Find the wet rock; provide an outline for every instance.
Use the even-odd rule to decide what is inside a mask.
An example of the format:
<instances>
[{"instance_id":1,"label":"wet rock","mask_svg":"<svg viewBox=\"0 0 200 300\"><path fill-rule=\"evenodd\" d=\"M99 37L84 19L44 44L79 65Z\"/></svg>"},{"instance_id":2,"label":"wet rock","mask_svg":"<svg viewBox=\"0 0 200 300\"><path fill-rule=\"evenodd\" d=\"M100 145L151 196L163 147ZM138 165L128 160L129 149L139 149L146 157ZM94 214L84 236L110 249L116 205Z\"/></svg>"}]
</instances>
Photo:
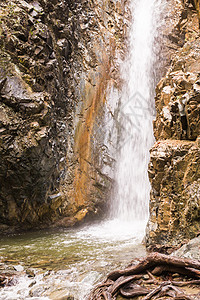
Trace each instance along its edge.
<instances>
[{"instance_id":1,"label":"wet rock","mask_svg":"<svg viewBox=\"0 0 200 300\"><path fill-rule=\"evenodd\" d=\"M114 57L123 55L123 47L125 26L124 19L128 17L128 12L125 8L126 4L120 1L111 2L95 0L95 2L77 1L21 1L13 0L12 5L6 0L0 3L1 12L0 93L0 232L13 232L17 230L48 226L52 223L63 226L69 226L78 222L90 214L97 216L105 211L107 195L111 185L112 181L103 170L105 164L99 160L103 143L102 136L96 143L95 130L104 117L104 108L108 85L118 86L116 75L118 67ZM65 223L66 218L71 221Z\"/></svg>"},{"instance_id":2,"label":"wet rock","mask_svg":"<svg viewBox=\"0 0 200 300\"><path fill-rule=\"evenodd\" d=\"M2 287L14 285L15 278L20 274L18 273L22 274L23 270L23 267L19 265L14 266L9 263L13 263L16 261L9 260L11 261L7 261L0 263L0 287Z\"/></svg>"},{"instance_id":3,"label":"wet rock","mask_svg":"<svg viewBox=\"0 0 200 300\"><path fill-rule=\"evenodd\" d=\"M33 287L29 292L29 296L32 297L40 297L45 290L46 289L42 286L35 286L37 287Z\"/></svg>"},{"instance_id":4,"label":"wet rock","mask_svg":"<svg viewBox=\"0 0 200 300\"><path fill-rule=\"evenodd\" d=\"M75 300L75 298L74 297L69 295L69 291L65 290L61 290L63 289L56 291L50 294L49 297L50 299L55 300Z\"/></svg>"},{"instance_id":5,"label":"wet rock","mask_svg":"<svg viewBox=\"0 0 200 300\"><path fill-rule=\"evenodd\" d=\"M28 276L29 277L35 277L35 273L34 270L28 269L27 268L26 273Z\"/></svg>"},{"instance_id":6,"label":"wet rock","mask_svg":"<svg viewBox=\"0 0 200 300\"><path fill-rule=\"evenodd\" d=\"M14 265L14 269L18 272L22 272L24 269L24 267L20 265Z\"/></svg>"},{"instance_id":7,"label":"wet rock","mask_svg":"<svg viewBox=\"0 0 200 300\"><path fill-rule=\"evenodd\" d=\"M78 222L79 222L84 219L88 212L88 210L86 209L84 209L80 211L75 215L75 220L76 218Z\"/></svg>"},{"instance_id":8,"label":"wet rock","mask_svg":"<svg viewBox=\"0 0 200 300\"><path fill-rule=\"evenodd\" d=\"M9 284L9 280L6 276L0 275L0 287L4 287Z\"/></svg>"},{"instance_id":9,"label":"wet rock","mask_svg":"<svg viewBox=\"0 0 200 300\"><path fill-rule=\"evenodd\" d=\"M33 287L33 286L38 282L34 281L29 285L29 288Z\"/></svg>"}]
</instances>

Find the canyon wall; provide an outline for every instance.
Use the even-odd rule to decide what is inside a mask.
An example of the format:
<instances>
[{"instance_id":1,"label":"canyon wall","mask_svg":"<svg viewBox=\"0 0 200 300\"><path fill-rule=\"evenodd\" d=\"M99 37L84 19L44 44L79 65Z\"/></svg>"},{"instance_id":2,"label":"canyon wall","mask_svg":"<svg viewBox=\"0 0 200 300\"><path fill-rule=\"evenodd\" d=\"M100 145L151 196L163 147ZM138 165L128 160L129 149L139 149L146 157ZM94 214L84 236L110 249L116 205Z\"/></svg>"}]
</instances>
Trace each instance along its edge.
<instances>
[{"instance_id":1,"label":"canyon wall","mask_svg":"<svg viewBox=\"0 0 200 300\"><path fill-rule=\"evenodd\" d=\"M84 1L80 0L74 1L57 0L47 1L43 0L33 1L16 0L10 1L6 0L0 3L0 156L0 232L10 232L23 229L44 227L53 224L57 226L70 226L81 220L88 215L95 216L100 215L105 209L112 180L109 176L109 169L112 169L112 159L100 130L98 140L96 137L100 127L104 127L103 120L107 112L105 108L108 98L109 90L119 88L117 82L118 64L115 58L123 56L124 37L126 33L126 19L128 12L125 1Z\"/></svg>"},{"instance_id":2,"label":"canyon wall","mask_svg":"<svg viewBox=\"0 0 200 300\"><path fill-rule=\"evenodd\" d=\"M168 36L175 45L173 55L171 55L171 63L165 75L157 85L155 102L156 106L157 116L154 125L154 134L157 141L150 152L151 156L149 167L149 176L151 184L150 217L147 229L146 241L148 246L160 245L166 247L177 246L198 235L200 231L200 120L200 47L199 24L198 14L196 10L193 2L180 2L180 7L177 12L177 24L175 28L181 35L181 40Z\"/></svg>"},{"instance_id":3,"label":"canyon wall","mask_svg":"<svg viewBox=\"0 0 200 300\"><path fill-rule=\"evenodd\" d=\"M112 172L114 164L113 141L110 141L111 132L117 129L112 125L113 110L108 99L117 97L121 82L119 67L119 61L124 58L126 47L125 39L130 16L128 1L108 0L73 1L19 0L6 1L0 3L0 175L0 232L4 233L33 228L52 226L71 226L88 217L97 217L105 214L107 210L109 195L112 184ZM195 237L200 231L200 178L199 174L200 94L200 47L198 9L193 1L167 1L164 25L161 25L162 36L157 37L161 46L157 51L160 57L159 63L155 66L156 82L163 76L156 89L156 105L157 117L154 123L155 144L151 151L151 160L149 166L149 175L151 183L150 219L148 224L146 240L148 246L156 244L167 246L177 245L188 239Z\"/></svg>"}]
</instances>

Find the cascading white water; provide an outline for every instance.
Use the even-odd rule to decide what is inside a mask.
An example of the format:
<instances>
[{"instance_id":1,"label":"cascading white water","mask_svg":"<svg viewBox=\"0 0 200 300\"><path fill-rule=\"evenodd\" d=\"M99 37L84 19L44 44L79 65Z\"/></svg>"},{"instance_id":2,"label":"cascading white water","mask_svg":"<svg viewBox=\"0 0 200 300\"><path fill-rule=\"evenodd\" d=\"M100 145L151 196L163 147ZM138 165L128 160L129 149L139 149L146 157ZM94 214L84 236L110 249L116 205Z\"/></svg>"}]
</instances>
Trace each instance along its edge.
<instances>
[{"instance_id":1,"label":"cascading white water","mask_svg":"<svg viewBox=\"0 0 200 300\"><path fill-rule=\"evenodd\" d=\"M117 187L115 191L112 207L112 216L123 221L147 220L148 215L148 208L150 189L148 174L149 150L153 144L154 140L152 123L154 111L154 84L153 67L156 61L155 48L155 40L157 33L157 29L160 24L161 13L163 9L164 1L160 0L133 0L131 6L133 22L130 32L130 52L129 57L122 67L122 75L126 84L121 98L120 123L121 124L119 150L119 156L117 160L116 173L116 178Z\"/></svg>"},{"instance_id":2,"label":"cascading white water","mask_svg":"<svg viewBox=\"0 0 200 300\"><path fill-rule=\"evenodd\" d=\"M62 296L82 300L86 299L89 292L105 272L111 271L114 267L120 268L127 265L127 261L145 254L145 250L141 243L144 233L148 212L149 192L150 188L147 173L147 167L149 159L149 150L154 141L152 123L154 96L154 79L153 70L156 60L153 48L158 47L154 42L157 35L157 30L166 0L132 0L131 9L134 21L130 31L130 57L123 66L123 74L126 84L121 100L121 110L120 114L121 130L119 145L119 156L117 160L116 175L117 188L113 197L112 215L110 220L92 226L60 232L44 233L46 232L29 233L22 236L10 237L0 240L0 257L5 257L17 267L22 263L24 271L28 268L29 272L20 272L16 279L15 285L6 287L0 290L0 299L8 300L13 299L56 299ZM35 267L36 277L28 277L28 273ZM46 272L42 275L42 266ZM46 271L52 268L53 272Z\"/></svg>"}]
</instances>

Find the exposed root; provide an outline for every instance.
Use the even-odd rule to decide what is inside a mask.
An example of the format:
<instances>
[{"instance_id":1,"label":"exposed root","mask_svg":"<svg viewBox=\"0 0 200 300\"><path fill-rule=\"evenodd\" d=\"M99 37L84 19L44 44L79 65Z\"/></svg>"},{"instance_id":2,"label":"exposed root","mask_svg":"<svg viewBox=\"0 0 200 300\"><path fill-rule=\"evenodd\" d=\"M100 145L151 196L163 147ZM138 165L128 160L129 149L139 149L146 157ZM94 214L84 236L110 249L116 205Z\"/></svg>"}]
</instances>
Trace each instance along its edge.
<instances>
[{"instance_id":1,"label":"exposed root","mask_svg":"<svg viewBox=\"0 0 200 300\"><path fill-rule=\"evenodd\" d=\"M129 277L123 276L118 278L116 281L112 286L110 290L111 294L114 295L121 287L129 282L131 282L131 281L140 279L143 276L141 275L134 275L132 276L127 276Z\"/></svg>"},{"instance_id":2,"label":"exposed root","mask_svg":"<svg viewBox=\"0 0 200 300\"><path fill-rule=\"evenodd\" d=\"M129 298L137 296L147 295L149 293L149 289L148 289L137 284L132 284L126 287L121 288L120 290L120 294L123 296L127 298Z\"/></svg>"},{"instance_id":3,"label":"exposed root","mask_svg":"<svg viewBox=\"0 0 200 300\"><path fill-rule=\"evenodd\" d=\"M182 287L188 287L188 288L200 285L200 262L198 261L178 258L158 253L152 253L144 259L139 261L139 263L130 265L129 267L123 270L117 270L109 274L104 282L96 287L89 297L88 300L111 300L116 299L118 295L120 295L125 298L141 297L139 299L147 300L166 299L187 300L193 300L200 299L200 294L192 294L193 290L189 290L190 294L186 293ZM178 274L180 281L172 280L175 273Z\"/></svg>"},{"instance_id":4,"label":"exposed root","mask_svg":"<svg viewBox=\"0 0 200 300\"><path fill-rule=\"evenodd\" d=\"M192 280L190 281L180 281L182 282L172 281L172 283L173 285L183 287L183 286L192 285L200 285L200 280Z\"/></svg>"}]
</instances>

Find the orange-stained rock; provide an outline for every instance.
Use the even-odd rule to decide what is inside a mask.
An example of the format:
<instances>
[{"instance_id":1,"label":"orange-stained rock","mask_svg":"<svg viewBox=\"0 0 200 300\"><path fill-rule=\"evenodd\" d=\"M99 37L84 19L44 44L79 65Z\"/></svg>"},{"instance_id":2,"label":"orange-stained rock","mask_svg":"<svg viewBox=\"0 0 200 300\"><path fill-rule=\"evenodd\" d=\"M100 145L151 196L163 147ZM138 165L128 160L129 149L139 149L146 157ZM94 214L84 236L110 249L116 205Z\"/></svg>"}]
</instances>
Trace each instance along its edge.
<instances>
[{"instance_id":1,"label":"orange-stained rock","mask_svg":"<svg viewBox=\"0 0 200 300\"><path fill-rule=\"evenodd\" d=\"M46 227L52 224L60 226L71 226L86 216L85 211L95 216L105 211L107 198L112 180L103 169L106 165L103 160L104 153L110 155L106 149L101 131L98 138L98 128L103 125L106 103L110 89L114 86L117 91L120 85L117 58L124 55L125 44L124 40L129 14L127 1L100 0L90 1L21 1L13 0L11 5L9 0L0 3L1 16L0 32L1 36L0 59L0 232Z\"/></svg>"}]
</instances>

